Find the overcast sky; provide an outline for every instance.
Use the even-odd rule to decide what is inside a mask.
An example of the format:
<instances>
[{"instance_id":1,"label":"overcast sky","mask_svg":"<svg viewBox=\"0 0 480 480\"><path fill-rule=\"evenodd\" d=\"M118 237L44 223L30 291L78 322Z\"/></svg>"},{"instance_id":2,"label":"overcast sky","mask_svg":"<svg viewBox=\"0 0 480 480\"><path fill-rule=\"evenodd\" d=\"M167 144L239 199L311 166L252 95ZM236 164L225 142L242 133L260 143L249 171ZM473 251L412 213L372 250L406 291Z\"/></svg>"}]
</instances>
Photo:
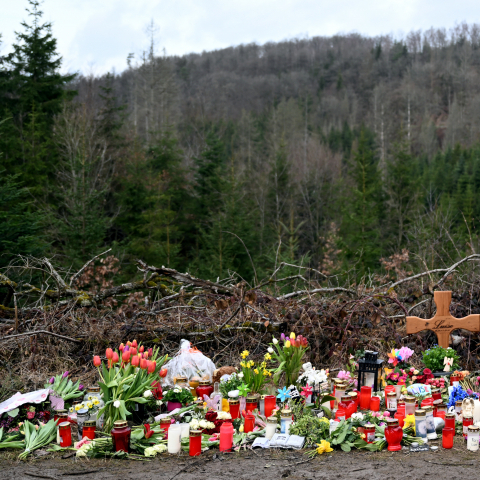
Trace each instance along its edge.
<instances>
[{"instance_id":1,"label":"overcast sky","mask_svg":"<svg viewBox=\"0 0 480 480\"><path fill-rule=\"evenodd\" d=\"M44 19L53 23L53 32L58 41L58 49L64 59L63 70L99 74L114 69L119 72L126 68L126 58L130 51L138 55L148 47L147 25L153 20L158 27L157 40L160 50L165 48L167 54L181 54L222 48L243 43L277 41L290 38L356 32L369 35L389 34L401 36L412 30L444 27L448 29L461 22L480 23L480 0L230 0L45 0L43 5ZM0 54L8 51L22 20L27 20L27 0L0 0L0 32L3 38Z\"/></svg>"}]
</instances>

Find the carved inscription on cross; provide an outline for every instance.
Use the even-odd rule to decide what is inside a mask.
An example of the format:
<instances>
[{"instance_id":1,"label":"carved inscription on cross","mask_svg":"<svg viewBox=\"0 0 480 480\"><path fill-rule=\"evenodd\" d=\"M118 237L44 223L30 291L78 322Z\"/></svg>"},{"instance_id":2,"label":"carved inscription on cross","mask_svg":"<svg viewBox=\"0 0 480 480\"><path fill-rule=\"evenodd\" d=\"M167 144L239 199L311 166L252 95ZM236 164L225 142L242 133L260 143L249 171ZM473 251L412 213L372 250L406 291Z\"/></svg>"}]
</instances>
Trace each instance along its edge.
<instances>
[{"instance_id":1,"label":"carved inscription on cross","mask_svg":"<svg viewBox=\"0 0 480 480\"><path fill-rule=\"evenodd\" d=\"M435 315L432 319L428 320L417 317L406 317L407 324L406 328L407 334L417 333L423 330L431 330L437 335L438 345L444 348L448 348L450 341L450 333L456 329L465 329L474 332L480 331L480 314L473 314L459 319L455 318L450 314L449 309L451 301L451 291L434 291L434 300L437 307L437 311Z\"/></svg>"}]
</instances>

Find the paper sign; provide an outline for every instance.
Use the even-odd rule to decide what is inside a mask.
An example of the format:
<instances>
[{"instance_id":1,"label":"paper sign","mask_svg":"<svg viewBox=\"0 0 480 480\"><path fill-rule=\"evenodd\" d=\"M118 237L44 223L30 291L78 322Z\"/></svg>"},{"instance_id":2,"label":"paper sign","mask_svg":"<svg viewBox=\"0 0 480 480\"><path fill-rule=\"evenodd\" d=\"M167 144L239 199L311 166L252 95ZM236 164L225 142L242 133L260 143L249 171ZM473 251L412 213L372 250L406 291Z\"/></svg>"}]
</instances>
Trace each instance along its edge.
<instances>
[{"instance_id":1,"label":"paper sign","mask_svg":"<svg viewBox=\"0 0 480 480\"><path fill-rule=\"evenodd\" d=\"M407 390L410 394L417 395L426 395L431 393L431 387L430 385L418 384L414 384L408 387L407 386Z\"/></svg>"},{"instance_id":2,"label":"paper sign","mask_svg":"<svg viewBox=\"0 0 480 480\"><path fill-rule=\"evenodd\" d=\"M422 444L424 445L420 445L413 447L415 446L410 446L410 452L418 452L429 451L429 447L428 444Z\"/></svg>"}]
</instances>

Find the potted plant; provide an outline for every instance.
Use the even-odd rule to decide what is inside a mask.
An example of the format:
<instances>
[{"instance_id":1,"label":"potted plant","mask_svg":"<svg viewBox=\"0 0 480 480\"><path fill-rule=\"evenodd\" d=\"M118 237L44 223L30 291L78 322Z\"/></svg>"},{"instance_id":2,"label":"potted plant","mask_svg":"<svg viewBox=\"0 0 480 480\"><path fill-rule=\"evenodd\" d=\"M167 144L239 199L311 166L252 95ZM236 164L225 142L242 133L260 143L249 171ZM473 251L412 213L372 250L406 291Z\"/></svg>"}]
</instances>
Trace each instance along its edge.
<instances>
[{"instance_id":1,"label":"potted plant","mask_svg":"<svg viewBox=\"0 0 480 480\"><path fill-rule=\"evenodd\" d=\"M459 356L453 348L444 348L438 345L436 345L429 349L423 352L423 362L428 369L430 369L434 376L450 376L453 371L459 369ZM453 359L453 363L449 371L444 371L445 365L444 361L445 357Z\"/></svg>"},{"instance_id":2,"label":"potted plant","mask_svg":"<svg viewBox=\"0 0 480 480\"><path fill-rule=\"evenodd\" d=\"M167 410L170 412L178 408L182 408L182 407L193 402L193 396L189 388L179 387L177 386L172 389L168 390L163 396L163 401L167 401Z\"/></svg>"}]
</instances>

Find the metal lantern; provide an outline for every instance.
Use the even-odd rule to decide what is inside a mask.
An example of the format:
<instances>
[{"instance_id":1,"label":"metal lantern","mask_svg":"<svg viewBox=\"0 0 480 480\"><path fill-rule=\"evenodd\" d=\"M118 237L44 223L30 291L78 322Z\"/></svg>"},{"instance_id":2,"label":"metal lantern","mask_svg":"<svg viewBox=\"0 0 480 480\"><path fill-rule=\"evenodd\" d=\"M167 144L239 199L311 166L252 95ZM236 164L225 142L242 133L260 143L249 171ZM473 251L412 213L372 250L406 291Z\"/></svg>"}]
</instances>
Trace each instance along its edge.
<instances>
[{"instance_id":1,"label":"metal lantern","mask_svg":"<svg viewBox=\"0 0 480 480\"><path fill-rule=\"evenodd\" d=\"M358 360L358 390L362 386L371 386L373 392L378 391L378 383L379 373L381 370L384 359L378 359L378 352L375 352L366 350L363 358Z\"/></svg>"}]
</instances>

